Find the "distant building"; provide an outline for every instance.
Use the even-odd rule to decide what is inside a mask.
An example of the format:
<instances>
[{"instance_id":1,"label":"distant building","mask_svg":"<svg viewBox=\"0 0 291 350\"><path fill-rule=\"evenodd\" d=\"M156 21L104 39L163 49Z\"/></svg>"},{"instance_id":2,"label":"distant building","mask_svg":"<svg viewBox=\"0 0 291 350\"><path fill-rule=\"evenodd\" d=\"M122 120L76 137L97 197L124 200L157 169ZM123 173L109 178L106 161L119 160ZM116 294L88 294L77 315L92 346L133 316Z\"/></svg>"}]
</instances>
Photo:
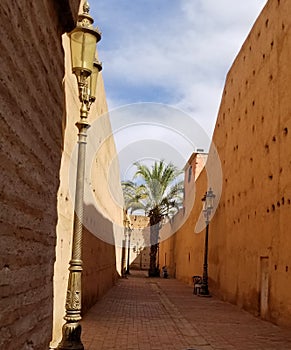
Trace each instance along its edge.
<instances>
[{"instance_id":1,"label":"distant building","mask_svg":"<svg viewBox=\"0 0 291 350\"><path fill-rule=\"evenodd\" d=\"M149 217L140 215L130 215L130 220L133 226L133 229L131 243L131 269L145 270L149 269L150 252L149 241Z\"/></svg>"},{"instance_id":2,"label":"distant building","mask_svg":"<svg viewBox=\"0 0 291 350\"><path fill-rule=\"evenodd\" d=\"M194 203L195 197L195 183L206 163L208 155L207 153L200 153L194 152L190 157L186 164L184 168L184 197L183 201L184 213L186 216L192 208Z\"/></svg>"}]
</instances>

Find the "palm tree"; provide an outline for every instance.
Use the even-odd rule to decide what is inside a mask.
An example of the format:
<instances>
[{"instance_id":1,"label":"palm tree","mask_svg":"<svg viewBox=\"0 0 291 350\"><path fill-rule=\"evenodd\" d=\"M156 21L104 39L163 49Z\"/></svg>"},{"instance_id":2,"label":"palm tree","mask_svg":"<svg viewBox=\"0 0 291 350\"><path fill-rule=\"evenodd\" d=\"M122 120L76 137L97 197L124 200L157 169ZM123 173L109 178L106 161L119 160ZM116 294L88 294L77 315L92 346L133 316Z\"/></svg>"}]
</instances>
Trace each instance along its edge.
<instances>
[{"instance_id":1,"label":"palm tree","mask_svg":"<svg viewBox=\"0 0 291 350\"><path fill-rule=\"evenodd\" d=\"M183 198L183 182L177 180L181 173L176 166L171 163L167 164L162 160L155 162L151 168L138 162L135 163L137 170L133 178L134 181L127 181L122 183L124 195L126 210L132 213L137 210L143 210L150 219L150 242L151 246L150 253L150 261L149 276L159 276L160 272L156 260L158 248L159 231L161 227L161 221L166 217L171 217L178 211L182 204Z\"/></svg>"},{"instance_id":2,"label":"palm tree","mask_svg":"<svg viewBox=\"0 0 291 350\"><path fill-rule=\"evenodd\" d=\"M145 198L145 195L143 186L139 185L132 181L123 181L122 183L122 187L123 191L125 208L126 213L131 214L135 211L138 210L144 210L144 206L142 202Z\"/></svg>"}]
</instances>

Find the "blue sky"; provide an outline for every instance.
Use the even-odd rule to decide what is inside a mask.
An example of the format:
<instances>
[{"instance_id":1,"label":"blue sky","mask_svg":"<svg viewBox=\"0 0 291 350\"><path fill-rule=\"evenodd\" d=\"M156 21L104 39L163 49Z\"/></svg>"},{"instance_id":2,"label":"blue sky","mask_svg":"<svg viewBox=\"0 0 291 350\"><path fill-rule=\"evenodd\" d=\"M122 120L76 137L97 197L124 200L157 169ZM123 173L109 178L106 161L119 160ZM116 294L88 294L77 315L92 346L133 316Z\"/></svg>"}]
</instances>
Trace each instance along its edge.
<instances>
[{"instance_id":1,"label":"blue sky","mask_svg":"<svg viewBox=\"0 0 291 350\"><path fill-rule=\"evenodd\" d=\"M249 32L255 20L266 3L266 0L143 0L89 0L91 8L90 12L102 33L102 39L98 44L99 59L103 62L103 75L109 110L115 110L124 105L142 102L148 102L165 104L183 111L204 129L207 135L211 138L218 111L226 75ZM117 151L121 153L125 146L128 150L130 145L124 146L124 140L129 139L130 126L125 121L128 131L116 138ZM115 121L119 114L115 112L112 118L113 130L116 130ZM181 163L189 158L191 151L187 149ZM143 139L144 125L140 129L140 139ZM158 131L155 139L162 141L161 135ZM174 147L183 149L183 144ZM125 164L123 168L128 168L130 164ZM193 141L197 148L202 147Z\"/></svg>"}]
</instances>

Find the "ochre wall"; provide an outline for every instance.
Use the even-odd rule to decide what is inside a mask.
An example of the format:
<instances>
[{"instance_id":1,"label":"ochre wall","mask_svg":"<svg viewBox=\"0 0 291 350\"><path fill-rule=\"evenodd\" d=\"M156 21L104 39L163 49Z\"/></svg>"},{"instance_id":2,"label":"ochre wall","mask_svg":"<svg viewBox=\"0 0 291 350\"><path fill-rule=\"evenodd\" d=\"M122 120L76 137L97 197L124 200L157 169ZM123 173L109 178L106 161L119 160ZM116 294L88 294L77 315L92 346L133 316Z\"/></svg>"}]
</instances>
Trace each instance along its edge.
<instances>
[{"instance_id":1,"label":"ochre wall","mask_svg":"<svg viewBox=\"0 0 291 350\"><path fill-rule=\"evenodd\" d=\"M291 207L291 74L290 63L291 41L291 1L269 1L256 22L228 73L213 138L221 160L223 175L223 190L219 205L209 228L209 283L211 292L218 295L223 299L234 303L263 318L282 325L291 325L291 265L290 211ZM191 217L177 233L175 250L177 278L190 281L191 274L202 274L202 254L196 256L200 263L192 262L192 269L188 269L187 258L180 258L189 251L188 244L195 251L203 251L204 233L190 237L193 223L197 214L195 205ZM206 190L206 183L198 177L196 188ZM260 305L263 298L262 289L265 290L265 306Z\"/></svg>"},{"instance_id":2,"label":"ochre wall","mask_svg":"<svg viewBox=\"0 0 291 350\"><path fill-rule=\"evenodd\" d=\"M189 284L192 284L192 276L201 274L203 262L204 242L204 237L203 233L196 233L195 228L202 209L202 201L201 201L206 189L207 179L205 169L200 174L196 182L196 186L193 186L191 190L189 185L189 192L186 196L185 209L181 209L177 215L167 224L162 229L160 233L161 240L160 247L160 266L166 265L170 276L175 277ZM187 181L188 168L186 168L185 175L185 181ZM195 200L193 201L189 199L189 194L191 194ZM190 182L194 185L194 182Z\"/></svg>"},{"instance_id":3,"label":"ochre wall","mask_svg":"<svg viewBox=\"0 0 291 350\"><path fill-rule=\"evenodd\" d=\"M261 266L261 258L268 258L269 264L268 312L263 317L272 321L291 325L290 295L291 285L289 267L291 255L291 241L289 231L289 220L291 191L290 168L291 142L289 133L291 121L291 79L290 60L291 38L290 1L269 1L248 37L228 74L213 139L218 149L223 168L224 189L219 209L212 224L215 236L212 242L212 252L210 256L212 268L213 289L226 299L234 302L255 313L260 313ZM225 244L223 249L219 244L220 236L224 236Z\"/></svg>"},{"instance_id":4,"label":"ochre wall","mask_svg":"<svg viewBox=\"0 0 291 350\"><path fill-rule=\"evenodd\" d=\"M1 228L0 263L0 348L7 350L32 348L36 350L48 348L52 326L53 292L53 266L55 254L55 229L57 221L57 194L59 183L59 171L63 145L62 128L63 106L63 92L62 81L64 73L62 44L61 37L62 33L73 28L75 17L79 4L77 0L59 2L42 0L21 2L2 0L0 4L0 20L1 35L0 40L1 58L0 65L1 69L0 150L0 222Z\"/></svg>"},{"instance_id":5,"label":"ochre wall","mask_svg":"<svg viewBox=\"0 0 291 350\"><path fill-rule=\"evenodd\" d=\"M114 246L107 244L93 235L92 233L85 229L84 231L83 244L83 268L84 268L82 276L82 314L86 313L89 308L114 285L118 276L116 270L116 258ZM108 227L108 234L112 234L112 225ZM117 263L122 264L119 261Z\"/></svg>"}]
</instances>

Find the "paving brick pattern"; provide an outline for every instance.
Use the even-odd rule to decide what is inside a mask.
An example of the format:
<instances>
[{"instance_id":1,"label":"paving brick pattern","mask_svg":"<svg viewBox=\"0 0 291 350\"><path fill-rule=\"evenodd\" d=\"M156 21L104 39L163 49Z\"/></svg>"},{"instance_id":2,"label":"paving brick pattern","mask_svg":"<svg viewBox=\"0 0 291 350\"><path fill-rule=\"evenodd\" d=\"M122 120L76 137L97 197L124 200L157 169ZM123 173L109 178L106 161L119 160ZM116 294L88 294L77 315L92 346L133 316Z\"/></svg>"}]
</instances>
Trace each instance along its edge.
<instances>
[{"instance_id":1,"label":"paving brick pattern","mask_svg":"<svg viewBox=\"0 0 291 350\"><path fill-rule=\"evenodd\" d=\"M82 322L83 327L82 340L86 350L137 350L234 350L291 350L291 330L284 329L259 319L239 309L235 306L221 301L215 298L204 298L193 295L191 287L173 279L159 279L147 278L144 273L134 271L128 279L121 279L85 316Z\"/></svg>"}]
</instances>

